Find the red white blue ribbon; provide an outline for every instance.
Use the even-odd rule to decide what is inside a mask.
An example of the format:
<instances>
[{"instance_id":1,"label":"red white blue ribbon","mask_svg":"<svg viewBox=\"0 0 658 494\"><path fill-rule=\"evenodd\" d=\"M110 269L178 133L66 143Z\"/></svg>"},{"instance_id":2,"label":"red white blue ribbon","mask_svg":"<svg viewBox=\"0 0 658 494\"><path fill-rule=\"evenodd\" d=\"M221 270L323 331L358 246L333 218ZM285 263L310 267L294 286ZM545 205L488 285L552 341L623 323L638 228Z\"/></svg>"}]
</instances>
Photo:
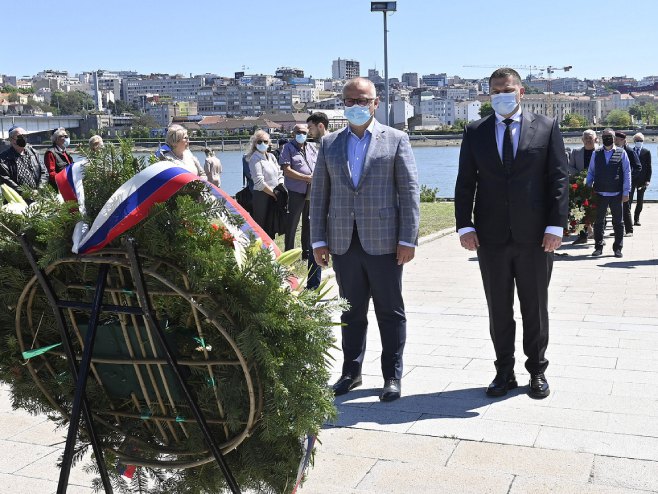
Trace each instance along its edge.
<instances>
[{"instance_id":1,"label":"red white blue ribbon","mask_svg":"<svg viewBox=\"0 0 658 494\"><path fill-rule=\"evenodd\" d=\"M194 181L203 181L215 199L222 201L230 213L239 215L245 220L239 229L227 216L220 218L235 240L248 243L253 239L261 239L264 248L270 249L278 258L280 252L275 243L239 204L225 192L196 175L168 161L162 161L149 166L134 176L117 189L103 207L91 226L82 221L75 227L72 252L82 254L94 252L101 249L117 237L147 217L152 206L167 200L187 184ZM80 212L84 214L84 189L83 184L85 160L70 165L56 175L56 181L64 200L78 200Z\"/></svg>"}]
</instances>

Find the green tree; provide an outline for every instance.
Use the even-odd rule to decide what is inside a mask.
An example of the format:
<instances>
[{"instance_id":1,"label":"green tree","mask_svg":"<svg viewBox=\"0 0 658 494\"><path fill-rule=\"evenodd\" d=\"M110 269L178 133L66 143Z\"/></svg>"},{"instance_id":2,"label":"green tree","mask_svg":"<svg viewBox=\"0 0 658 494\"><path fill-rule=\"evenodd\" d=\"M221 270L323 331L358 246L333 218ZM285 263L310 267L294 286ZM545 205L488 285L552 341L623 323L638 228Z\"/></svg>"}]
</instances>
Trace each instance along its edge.
<instances>
[{"instance_id":1,"label":"green tree","mask_svg":"<svg viewBox=\"0 0 658 494\"><path fill-rule=\"evenodd\" d=\"M468 122L465 120L461 119L457 119L452 126L452 129L455 130L463 130L467 124Z\"/></svg>"},{"instance_id":2,"label":"green tree","mask_svg":"<svg viewBox=\"0 0 658 494\"><path fill-rule=\"evenodd\" d=\"M564 119L561 121L560 125L564 127L584 127L588 125L588 120L583 116L578 114L572 113L568 113L564 115Z\"/></svg>"},{"instance_id":3,"label":"green tree","mask_svg":"<svg viewBox=\"0 0 658 494\"><path fill-rule=\"evenodd\" d=\"M637 120L641 120L645 125L655 124L658 120L658 110L655 103L650 103L642 102L634 105L629 109L629 113Z\"/></svg>"},{"instance_id":4,"label":"green tree","mask_svg":"<svg viewBox=\"0 0 658 494\"><path fill-rule=\"evenodd\" d=\"M80 91L73 91L65 93L60 91L56 91L52 94L51 105L59 110L59 114L66 115L70 115L79 113L85 110L87 111L95 108L95 104L93 98L87 93Z\"/></svg>"},{"instance_id":5,"label":"green tree","mask_svg":"<svg viewBox=\"0 0 658 494\"><path fill-rule=\"evenodd\" d=\"M631 125L631 116L629 112L624 110L616 109L611 111L608 115L605 120L607 124L612 127L621 127L626 128Z\"/></svg>"},{"instance_id":6,"label":"green tree","mask_svg":"<svg viewBox=\"0 0 658 494\"><path fill-rule=\"evenodd\" d=\"M109 108L113 115L120 115L123 113L137 113L138 111L137 107L133 103L128 103L122 100L118 100L114 102L110 102L107 104L108 110Z\"/></svg>"},{"instance_id":7,"label":"green tree","mask_svg":"<svg viewBox=\"0 0 658 494\"><path fill-rule=\"evenodd\" d=\"M494 113L493 107L492 107L491 103L487 101L482 103L479 113L481 118L483 118Z\"/></svg>"}]
</instances>

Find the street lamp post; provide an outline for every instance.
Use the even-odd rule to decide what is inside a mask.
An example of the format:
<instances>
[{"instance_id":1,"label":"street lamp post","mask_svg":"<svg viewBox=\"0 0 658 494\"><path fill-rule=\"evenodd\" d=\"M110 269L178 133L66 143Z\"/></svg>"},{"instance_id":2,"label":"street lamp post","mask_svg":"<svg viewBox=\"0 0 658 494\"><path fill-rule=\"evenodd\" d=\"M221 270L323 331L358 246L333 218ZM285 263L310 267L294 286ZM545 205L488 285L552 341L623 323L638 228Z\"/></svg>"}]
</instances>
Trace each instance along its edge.
<instances>
[{"instance_id":1,"label":"street lamp post","mask_svg":"<svg viewBox=\"0 0 658 494\"><path fill-rule=\"evenodd\" d=\"M387 13L396 11L396 2L372 2L371 3L371 12L383 12L384 28L384 66L385 88L385 123L388 127L389 123L390 108L389 105L390 101L389 92L388 62L387 49Z\"/></svg>"}]
</instances>

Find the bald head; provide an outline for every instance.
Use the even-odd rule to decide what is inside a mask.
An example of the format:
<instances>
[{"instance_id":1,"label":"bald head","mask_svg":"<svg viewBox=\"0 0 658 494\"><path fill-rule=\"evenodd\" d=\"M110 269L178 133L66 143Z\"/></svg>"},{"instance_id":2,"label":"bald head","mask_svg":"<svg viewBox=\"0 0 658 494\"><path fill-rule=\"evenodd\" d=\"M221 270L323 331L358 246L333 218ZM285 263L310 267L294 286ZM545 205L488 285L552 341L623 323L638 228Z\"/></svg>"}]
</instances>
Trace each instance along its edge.
<instances>
[{"instance_id":1,"label":"bald head","mask_svg":"<svg viewBox=\"0 0 658 494\"><path fill-rule=\"evenodd\" d=\"M344 98L349 97L348 94L356 91L360 93L367 92L372 99L376 98L376 89L372 81L368 79L359 77L348 80L343 89L342 93Z\"/></svg>"}]
</instances>

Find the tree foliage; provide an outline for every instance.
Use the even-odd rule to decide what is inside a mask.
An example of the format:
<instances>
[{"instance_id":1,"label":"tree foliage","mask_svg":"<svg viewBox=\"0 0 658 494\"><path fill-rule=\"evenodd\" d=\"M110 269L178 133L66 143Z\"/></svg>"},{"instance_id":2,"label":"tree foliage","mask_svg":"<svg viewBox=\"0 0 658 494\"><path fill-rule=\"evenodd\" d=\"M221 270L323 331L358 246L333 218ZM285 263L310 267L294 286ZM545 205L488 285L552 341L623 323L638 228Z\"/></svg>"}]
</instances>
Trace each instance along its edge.
<instances>
[{"instance_id":1,"label":"tree foliage","mask_svg":"<svg viewBox=\"0 0 658 494\"><path fill-rule=\"evenodd\" d=\"M642 102L632 106L629 110L630 115L632 115L635 119L641 121L644 125L649 125L658 123L658 106L654 103Z\"/></svg>"},{"instance_id":2,"label":"tree foliage","mask_svg":"<svg viewBox=\"0 0 658 494\"><path fill-rule=\"evenodd\" d=\"M565 113L563 120L559 123L563 127L584 127L588 125L588 121L587 118L581 115L573 113Z\"/></svg>"},{"instance_id":3,"label":"tree foliage","mask_svg":"<svg viewBox=\"0 0 658 494\"><path fill-rule=\"evenodd\" d=\"M479 113L481 118L483 118L494 113L493 107L489 101L486 101L482 103Z\"/></svg>"},{"instance_id":4,"label":"tree foliage","mask_svg":"<svg viewBox=\"0 0 658 494\"><path fill-rule=\"evenodd\" d=\"M83 111L89 111L95 109L95 103L93 99L89 94L82 91L77 90L68 92L56 91L52 94L51 101L51 106L58 109L59 114L64 115L70 115L77 114Z\"/></svg>"},{"instance_id":5,"label":"tree foliage","mask_svg":"<svg viewBox=\"0 0 658 494\"><path fill-rule=\"evenodd\" d=\"M616 128L628 128L631 124L631 116L629 112L624 110L619 109L615 109L610 112L607 116L605 120L607 125Z\"/></svg>"}]
</instances>

